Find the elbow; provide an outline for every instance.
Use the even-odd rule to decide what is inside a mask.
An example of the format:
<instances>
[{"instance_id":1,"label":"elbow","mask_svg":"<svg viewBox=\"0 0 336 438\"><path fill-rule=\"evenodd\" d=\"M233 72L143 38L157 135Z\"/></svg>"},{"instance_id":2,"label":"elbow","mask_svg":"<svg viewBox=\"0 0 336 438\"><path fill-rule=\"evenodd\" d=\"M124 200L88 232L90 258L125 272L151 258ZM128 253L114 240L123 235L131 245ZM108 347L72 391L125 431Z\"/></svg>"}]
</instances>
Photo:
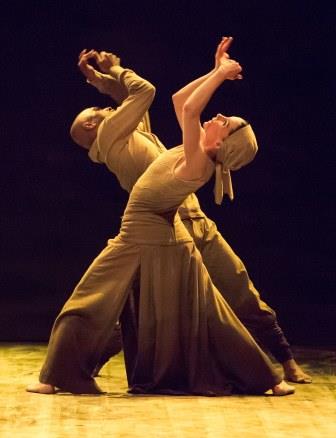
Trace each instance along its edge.
<instances>
[{"instance_id":1,"label":"elbow","mask_svg":"<svg viewBox=\"0 0 336 438\"><path fill-rule=\"evenodd\" d=\"M148 93L152 95L154 98L156 91L156 89L154 85L149 82L146 83L147 87Z\"/></svg>"},{"instance_id":2,"label":"elbow","mask_svg":"<svg viewBox=\"0 0 336 438\"><path fill-rule=\"evenodd\" d=\"M172 95L172 102L175 108L177 107L181 108L183 104L183 100L179 92L177 92Z\"/></svg>"},{"instance_id":3,"label":"elbow","mask_svg":"<svg viewBox=\"0 0 336 438\"><path fill-rule=\"evenodd\" d=\"M191 104L187 102L187 103L184 104L182 108L183 117L193 118L198 117L199 117L199 113L195 107Z\"/></svg>"},{"instance_id":4,"label":"elbow","mask_svg":"<svg viewBox=\"0 0 336 438\"><path fill-rule=\"evenodd\" d=\"M135 81L132 83L126 84L128 90L130 95L136 96L140 96L147 101L152 102L155 96L156 89L155 88L149 81L142 79L140 80Z\"/></svg>"},{"instance_id":5,"label":"elbow","mask_svg":"<svg viewBox=\"0 0 336 438\"><path fill-rule=\"evenodd\" d=\"M154 99L156 93L156 89L155 86L150 83L151 82L146 81L146 84L145 82L143 92L147 97L149 102L152 102Z\"/></svg>"},{"instance_id":6,"label":"elbow","mask_svg":"<svg viewBox=\"0 0 336 438\"><path fill-rule=\"evenodd\" d=\"M174 107L176 114L177 112L181 113L182 111L182 105L179 98L177 93L176 93L172 95L172 99L173 107Z\"/></svg>"}]
</instances>

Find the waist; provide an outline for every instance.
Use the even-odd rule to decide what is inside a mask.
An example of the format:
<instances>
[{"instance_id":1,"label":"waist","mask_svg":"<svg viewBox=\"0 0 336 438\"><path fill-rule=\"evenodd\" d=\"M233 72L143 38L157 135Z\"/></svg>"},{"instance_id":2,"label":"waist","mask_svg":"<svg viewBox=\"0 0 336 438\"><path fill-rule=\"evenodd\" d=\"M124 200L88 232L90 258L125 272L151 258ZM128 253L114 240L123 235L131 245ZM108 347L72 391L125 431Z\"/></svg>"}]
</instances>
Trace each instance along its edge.
<instances>
[{"instance_id":1,"label":"waist","mask_svg":"<svg viewBox=\"0 0 336 438\"><path fill-rule=\"evenodd\" d=\"M178 212L181 218L181 219L194 218L201 218L206 217L204 213L201 209L197 198L195 194L193 193L188 196L180 206L178 209Z\"/></svg>"},{"instance_id":2,"label":"waist","mask_svg":"<svg viewBox=\"0 0 336 438\"><path fill-rule=\"evenodd\" d=\"M141 244L147 244L174 245L185 242L191 242L192 239L182 222L178 214L171 218L165 216L161 216L157 214L128 214L126 213L122 220L120 232L119 234L122 240L129 242Z\"/></svg>"}]
</instances>

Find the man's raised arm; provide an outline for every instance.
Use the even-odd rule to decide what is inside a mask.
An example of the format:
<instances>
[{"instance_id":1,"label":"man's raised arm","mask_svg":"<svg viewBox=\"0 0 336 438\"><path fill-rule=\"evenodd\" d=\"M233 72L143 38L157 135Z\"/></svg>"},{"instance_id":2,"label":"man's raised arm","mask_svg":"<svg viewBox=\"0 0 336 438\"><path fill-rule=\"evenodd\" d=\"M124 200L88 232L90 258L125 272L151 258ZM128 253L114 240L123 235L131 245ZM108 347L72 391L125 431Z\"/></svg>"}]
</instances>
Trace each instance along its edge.
<instances>
[{"instance_id":1,"label":"man's raised arm","mask_svg":"<svg viewBox=\"0 0 336 438\"><path fill-rule=\"evenodd\" d=\"M114 67L120 67L120 58L114 54L104 51L99 53L94 50L88 51L84 50L80 53L78 65L81 71L86 78L88 83L95 87L100 93L108 95L113 99L118 106L122 104L129 95L129 90L124 81L120 80L121 76L120 71ZM143 116L141 121L143 122L143 130L147 132L151 132L150 121L148 111ZM89 59L94 59L101 71L99 71L89 64Z\"/></svg>"},{"instance_id":2,"label":"man's raised arm","mask_svg":"<svg viewBox=\"0 0 336 438\"><path fill-rule=\"evenodd\" d=\"M98 143L100 147L104 147L109 143L111 147L115 142L123 141L127 141L129 137L136 129L148 110L155 96L155 87L148 81L138 75L133 71L114 64L115 59L112 54L105 52L101 52L97 61L98 66L104 71L108 71L111 76L125 86L128 92L128 96L116 110L112 111L110 115L106 117L99 127L98 134Z\"/></svg>"}]
</instances>

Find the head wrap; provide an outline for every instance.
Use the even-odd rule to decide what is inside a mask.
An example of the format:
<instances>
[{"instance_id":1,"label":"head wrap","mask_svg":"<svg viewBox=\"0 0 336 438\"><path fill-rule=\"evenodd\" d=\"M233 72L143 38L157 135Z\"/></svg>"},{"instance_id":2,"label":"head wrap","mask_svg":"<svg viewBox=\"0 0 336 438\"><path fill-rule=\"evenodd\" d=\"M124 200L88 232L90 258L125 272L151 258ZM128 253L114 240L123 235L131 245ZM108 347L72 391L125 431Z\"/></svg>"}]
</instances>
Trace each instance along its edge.
<instances>
[{"instance_id":1,"label":"head wrap","mask_svg":"<svg viewBox=\"0 0 336 438\"><path fill-rule=\"evenodd\" d=\"M230 170L237 170L246 165L253 160L257 152L258 147L255 135L250 125L246 125L227 137L222 143L216 155L215 184L214 191L216 204L220 205L226 193L229 197L231 201L234 198Z\"/></svg>"}]
</instances>

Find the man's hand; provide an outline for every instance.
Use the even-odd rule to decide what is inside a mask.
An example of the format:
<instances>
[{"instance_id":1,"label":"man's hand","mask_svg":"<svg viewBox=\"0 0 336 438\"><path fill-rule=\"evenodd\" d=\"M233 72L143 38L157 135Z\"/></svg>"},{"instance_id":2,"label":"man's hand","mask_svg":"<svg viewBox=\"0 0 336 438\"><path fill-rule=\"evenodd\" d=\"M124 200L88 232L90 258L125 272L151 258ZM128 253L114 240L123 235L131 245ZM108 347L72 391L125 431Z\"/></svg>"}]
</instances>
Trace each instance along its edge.
<instances>
[{"instance_id":1,"label":"man's hand","mask_svg":"<svg viewBox=\"0 0 336 438\"><path fill-rule=\"evenodd\" d=\"M100 93L108 95L119 105L128 97L128 91L123 84L122 84L112 75L110 70L112 66L120 65L120 58L113 54L108 52L98 52L94 50L87 51L85 48L79 55L78 66L89 83L97 89ZM89 63L93 61L94 66Z\"/></svg>"},{"instance_id":2,"label":"man's hand","mask_svg":"<svg viewBox=\"0 0 336 438\"><path fill-rule=\"evenodd\" d=\"M95 68L91 65L89 63L90 60L93 59L97 61L98 53L94 50L87 51L87 49L85 49L80 52L79 57L78 66L80 70L87 79L89 81L94 81L97 77L97 76Z\"/></svg>"},{"instance_id":3,"label":"man's hand","mask_svg":"<svg viewBox=\"0 0 336 438\"><path fill-rule=\"evenodd\" d=\"M215 55L215 69L219 68L221 64L221 59L224 58L229 58L229 54L227 52L234 38L230 37L222 37L222 41L218 44L217 49Z\"/></svg>"},{"instance_id":4,"label":"man's hand","mask_svg":"<svg viewBox=\"0 0 336 438\"><path fill-rule=\"evenodd\" d=\"M110 68L117 65L118 67L120 64L120 58L114 54L108 52L102 51L98 53L95 54L97 55L95 58L96 62L100 69L103 73L109 73Z\"/></svg>"}]
</instances>

